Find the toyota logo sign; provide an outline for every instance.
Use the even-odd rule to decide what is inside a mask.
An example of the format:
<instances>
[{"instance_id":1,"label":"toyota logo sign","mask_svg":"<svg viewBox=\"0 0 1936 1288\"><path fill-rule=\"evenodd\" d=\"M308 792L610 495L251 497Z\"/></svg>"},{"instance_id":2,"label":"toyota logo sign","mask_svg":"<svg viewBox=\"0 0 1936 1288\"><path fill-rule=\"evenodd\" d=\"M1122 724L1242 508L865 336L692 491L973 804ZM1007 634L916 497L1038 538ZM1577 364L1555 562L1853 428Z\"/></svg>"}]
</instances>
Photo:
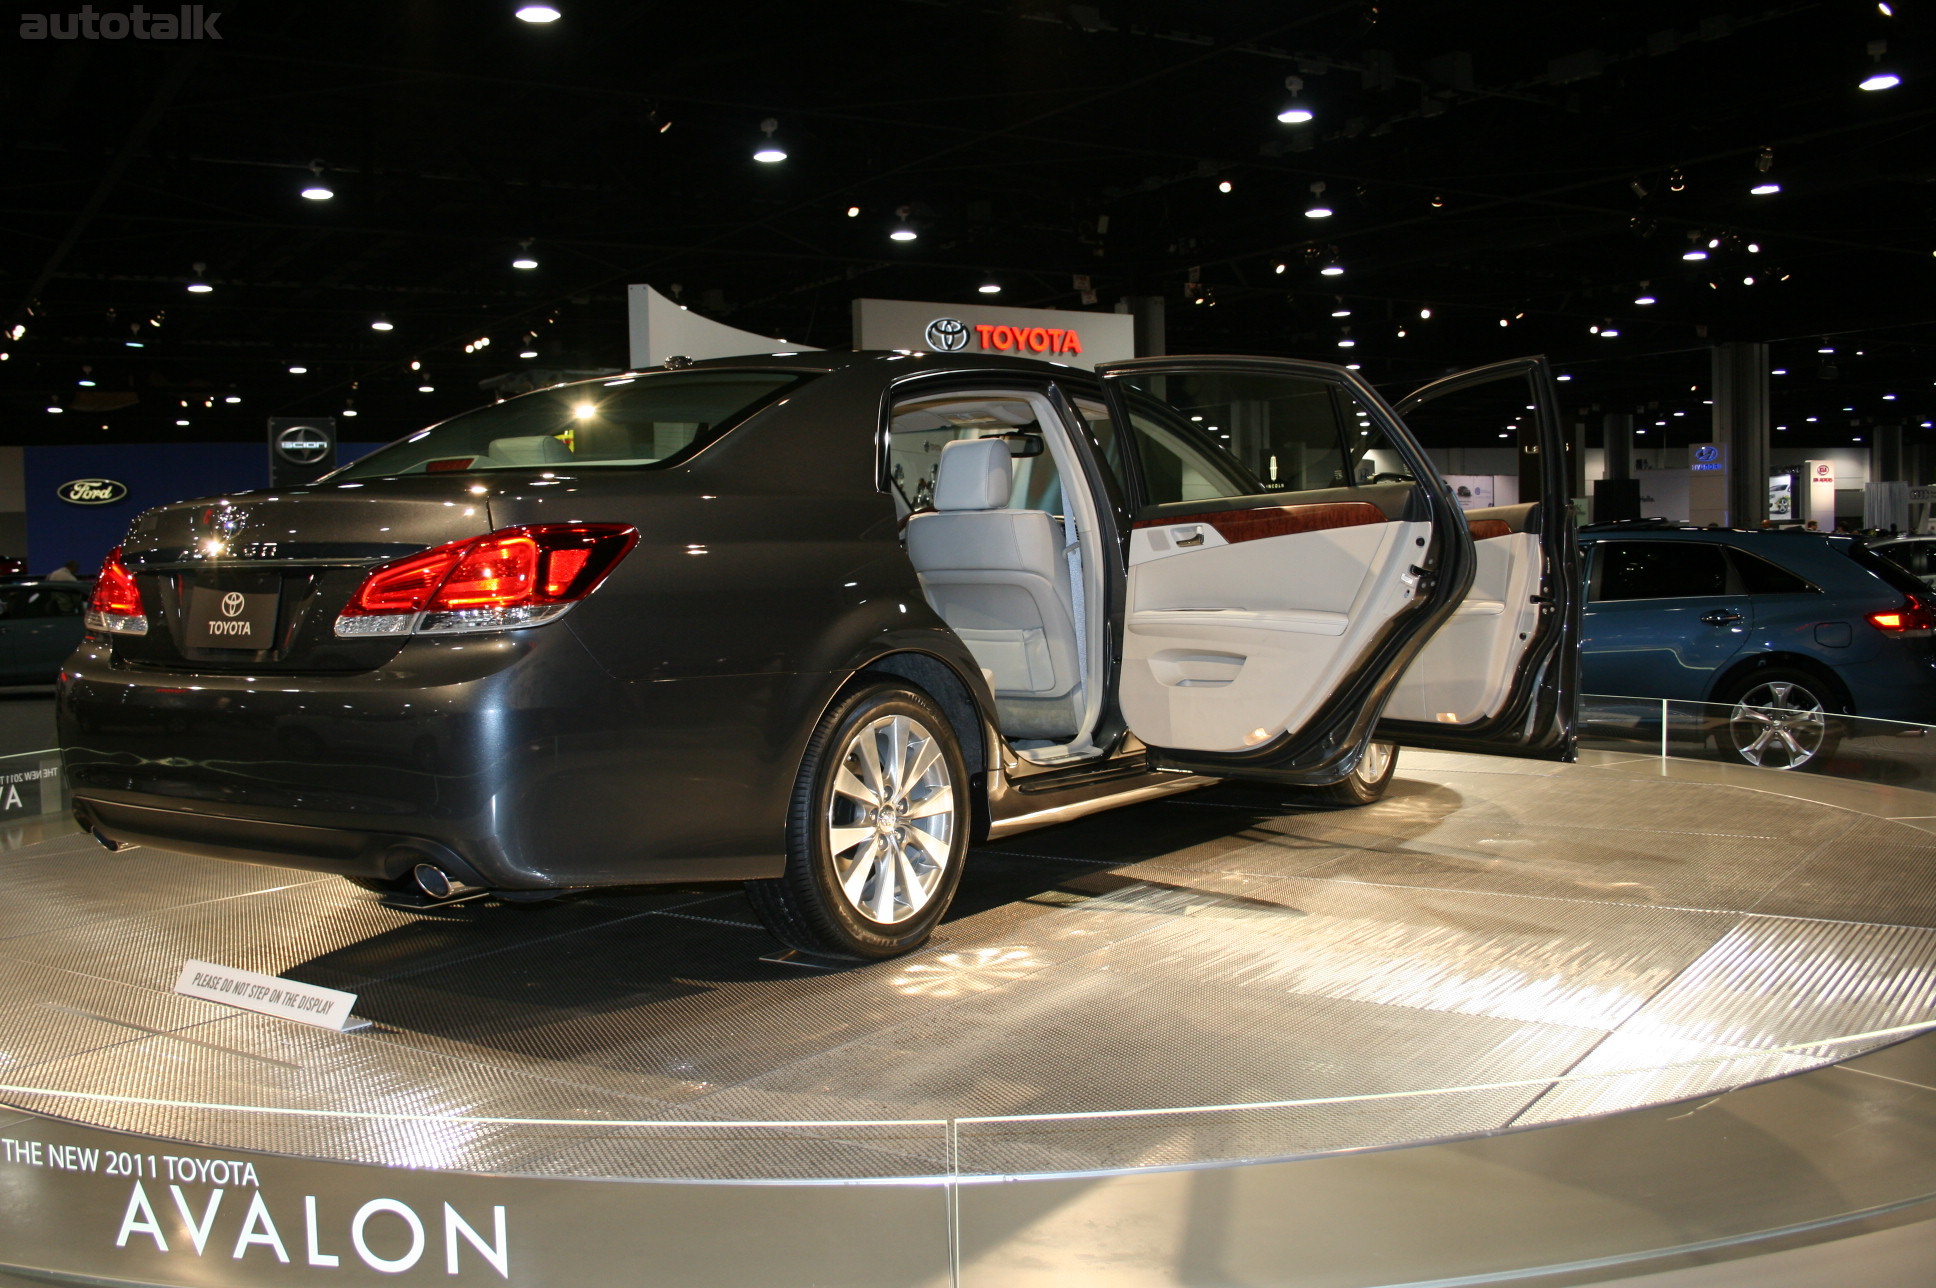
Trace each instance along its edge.
<instances>
[{"instance_id":1,"label":"toyota logo sign","mask_svg":"<svg viewBox=\"0 0 1936 1288\"><path fill-rule=\"evenodd\" d=\"M240 616L244 610L246 601L243 595L238 592L231 591L224 595L220 603L221 610L225 617L232 618Z\"/></svg>"},{"instance_id":2,"label":"toyota logo sign","mask_svg":"<svg viewBox=\"0 0 1936 1288\"><path fill-rule=\"evenodd\" d=\"M275 448L283 457L297 464L309 464L319 460L330 450L331 442L326 433L310 426L292 426L282 430L275 438Z\"/></svg>"},{"instance_id":3,"label":"toyota logo sign","mask_svg":"<svg viewBox=\"0 0 1936 1288\"><path fill-rule=\"evenodd\" d=\"M928 345L935 351L950 353L959 352L967 346L970 331L964 321L954 318L938 318L928 324L925 334Z\"/></svg>"}]
</instances>

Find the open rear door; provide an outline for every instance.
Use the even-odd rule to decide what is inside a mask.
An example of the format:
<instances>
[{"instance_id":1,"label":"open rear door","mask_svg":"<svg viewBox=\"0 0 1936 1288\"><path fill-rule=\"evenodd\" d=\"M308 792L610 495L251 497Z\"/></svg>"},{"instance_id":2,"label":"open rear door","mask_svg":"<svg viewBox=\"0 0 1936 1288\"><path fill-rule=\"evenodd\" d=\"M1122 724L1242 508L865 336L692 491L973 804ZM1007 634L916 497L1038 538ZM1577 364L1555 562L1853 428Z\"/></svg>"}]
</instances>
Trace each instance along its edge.
<instances>
[{"instance_id":1,"label":"open rear door","mask_svg":"<svg viewBox=\"0 0 1936 1288\"><path fill-rule=\"evenodd\" d=\"M1388 701L1375 736L1401 745L1567 760L1574 757L1581 585L1557 389L1545 360L1534 357L1498 363L1438 380L1398 402L1398 409L1456 495L1475 544L1473 582L1451 616L1408 668Z\"/></svg>"},{"instance_id":2,"label":"open rear door","mask_svg":"<svg viewBox=\"0 0 1936 1288\"><path fill-rule=\"evenodd\" d=\"M1150 749L1155 764L1213 774L1310 784L1334 782L1354 767L1395 684L1465 596L1477 562L1471 534L1453 496L1394 411L1351 371L1325 364L1258 358L1148 358L1101 366L1109 418L1096 428L1132 502L1116 698L1126 724Z\"/></svg>"}]
</instances>

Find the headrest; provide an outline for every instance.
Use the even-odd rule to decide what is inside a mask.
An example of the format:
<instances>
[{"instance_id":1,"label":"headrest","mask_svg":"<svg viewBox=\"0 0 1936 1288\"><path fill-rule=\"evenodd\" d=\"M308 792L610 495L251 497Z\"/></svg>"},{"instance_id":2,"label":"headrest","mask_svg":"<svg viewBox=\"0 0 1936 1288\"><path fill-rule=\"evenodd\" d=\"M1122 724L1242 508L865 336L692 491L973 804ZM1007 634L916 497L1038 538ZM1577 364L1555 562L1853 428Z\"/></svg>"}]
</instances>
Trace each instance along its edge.
<instances>
[{"instance_id":1,"label":"headrest","mask_svg":"<svg viewBox=\"0 0 1936 1288\"><path fill-rule=\"evenodd\" d=\"M1006 508L1011 492L1011 471L1008 444L1001 438L957 440L944 445L937 468L933 502L937 511L984 511Z\"/></svg>"},{"instance_id":2,"label":"headrest","mask_svg":"<svg viewBox=\"0 0 1936 1288\"><path fill-rule=\"evenodd\" d=\"M574 460L571 450L555 437L547 435L500 438L491 441L489 451L492 462L508 465L532 465L565 462Z\"/></svg>"}]
</instances>

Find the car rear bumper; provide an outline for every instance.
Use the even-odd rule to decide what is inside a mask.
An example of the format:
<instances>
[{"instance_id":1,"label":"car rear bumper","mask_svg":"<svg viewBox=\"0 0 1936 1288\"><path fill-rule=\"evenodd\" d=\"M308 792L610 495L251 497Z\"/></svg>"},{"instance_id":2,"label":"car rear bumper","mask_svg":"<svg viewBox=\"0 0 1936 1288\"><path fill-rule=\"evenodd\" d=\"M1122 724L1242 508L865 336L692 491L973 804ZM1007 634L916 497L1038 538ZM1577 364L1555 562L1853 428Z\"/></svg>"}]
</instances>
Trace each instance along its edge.
<instances>
[{"instance_id":1,"label":"car rear bumper","mask_svg":"<svg viewBox=\"0 0 1936 1288\"><path fill-rule=\"evenodd\" d=\"M413 640L385 668L356 674L239 676L139 670L114 663L105 644L90 639L63 672L57 708L63 759L78 815L107 840L366 878L393 878L428 860L468 882L510 891L776 876L783 862L785 804L799 750L786 715L827 683L826 677L777 675L638 681L614 680L567 631L540 629L449 641Z\"/></svg>"}]
</instances>

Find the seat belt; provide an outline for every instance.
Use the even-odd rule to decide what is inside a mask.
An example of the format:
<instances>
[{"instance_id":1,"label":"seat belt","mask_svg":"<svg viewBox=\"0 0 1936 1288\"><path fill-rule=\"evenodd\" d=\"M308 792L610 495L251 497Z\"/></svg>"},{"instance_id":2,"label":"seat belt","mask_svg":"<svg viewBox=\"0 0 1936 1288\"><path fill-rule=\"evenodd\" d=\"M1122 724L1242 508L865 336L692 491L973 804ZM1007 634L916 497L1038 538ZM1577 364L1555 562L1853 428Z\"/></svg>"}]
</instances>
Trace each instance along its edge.
<instances>
[{"instance_id":1,"label":"seat belt","mask_svg":"<svg viewBox=\"0 0 1936 1288\"><path fill-rule=\"evenodd\" d=\"M1071 584L1071 604L1076 634L1079 680L1087 697L1089 674L1084 580L1076 519L1071 506L1071 512L1065 515L1065 532L1066 542L1063 553L1068 564Z\"/></svg>"}]
</instances>

